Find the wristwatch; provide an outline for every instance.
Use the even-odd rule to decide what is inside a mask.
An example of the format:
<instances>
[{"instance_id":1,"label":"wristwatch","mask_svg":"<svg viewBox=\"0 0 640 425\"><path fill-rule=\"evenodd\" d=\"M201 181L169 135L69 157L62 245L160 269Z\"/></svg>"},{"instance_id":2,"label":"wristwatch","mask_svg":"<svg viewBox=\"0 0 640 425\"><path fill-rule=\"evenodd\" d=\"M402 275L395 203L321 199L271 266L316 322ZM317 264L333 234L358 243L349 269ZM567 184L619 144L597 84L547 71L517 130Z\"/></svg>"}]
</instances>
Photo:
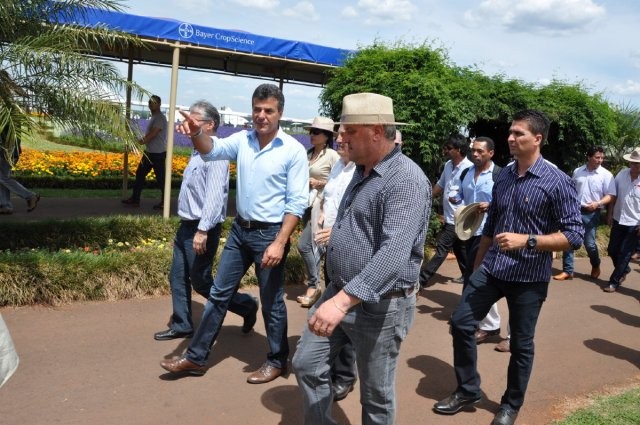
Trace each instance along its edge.
<instances>
[{"instance_id":1,"label":"wristwatch","mask_svg":"<svg viewBox=\"0 0 640 425\"><path fill-rule=\"evenodd\" d=\"M537 244L537 239L535 235L529 235L527 240L526 247L527 249L531 250L536 248Z\"/></svg>"}]
</instances>

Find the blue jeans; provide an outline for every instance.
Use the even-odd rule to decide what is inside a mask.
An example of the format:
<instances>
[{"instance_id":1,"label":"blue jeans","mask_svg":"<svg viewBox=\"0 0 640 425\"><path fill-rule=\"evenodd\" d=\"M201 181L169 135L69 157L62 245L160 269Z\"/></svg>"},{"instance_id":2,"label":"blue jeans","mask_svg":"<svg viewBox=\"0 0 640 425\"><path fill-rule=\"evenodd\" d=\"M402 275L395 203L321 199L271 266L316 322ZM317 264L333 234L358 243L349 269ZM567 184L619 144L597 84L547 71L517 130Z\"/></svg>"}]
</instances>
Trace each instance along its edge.
<instances>
[{"instance_id":1,"label":"blue jeans","mask_svg":"<svg viewBox=\"0 0 640 425\"><path fill-rule=\"evenodd\" d=\"M478 324L486 315L493 304L505 296L509 310L510 342L511 354L507 377L507 388L501 399L501 406L518 411L524 402L524 397L532 369L534 354L534 337L536 324L543 303L547 297L548 282L508 282L494 278L484 267L480 267L470 276L468 285L464 288L460 302L451 318L454 353L454 367L458 386L456 390L468 396L477 396L481 395L480 384L481 380L477 368L477 348L475 334Z\"/></svg>"},{"instance_id":2,"label":"blue jeans","mask_svg":"<svg viewBox=\"0 0 640 425\"><path fill-rule=\"evenodd\" d=\"M136 171L136 176L133 189L132 199L139 202L146 177L153 168L156 178L156 182L162 194L162 199L164 199L165 170L166 152L158 153L153 153L145 152L141 159Z\"/></svg>"},{"instance_id":3,"label":"blue jeans","mask_svg":"<svg viewBox=\"0 0 640 425\"><path fill-rule=\"evenodd\" d=\"M584 245L590 260L591 267L599 267L601 262L599 255L598 248L596 244L596 231L600 221L600 209L590 213L582 213L582 220L585 230ZM563 252L563 271L572 275L574 271L574 250L568 250Z\"/></svg>"},{"instance_id":4,"label":"blue jeans","mask_svg":"<svg viewBox=\"0 0 640 425\"><path fill-rule=\"evenodd\" d=\"M212 268L219 242L221 230L221 223L208 231L206 249L206 253L202 255L196 255L193 249L193 238L197 231L198 221L181 221L174 240L173 257L169 278L172 296L173 312L170 327L177 332L193 332L191 295L193 290L207 299L213 282ZM229 305L229 311L244 317L252 313L256 308L254 299L248 294L234 293Z\"/></svg>"},{"instance_id":5,"label":"blue jeans","mask_svg":"<svg viewBox=\"0 0 640 425\"><path fill-rule=\"evenodd\" d=\"M396 408L395 394L397 361L401 344L405 338L414 320L416 298L415 293L405 297L381 299L379 303L361 303L351 309L330 337L321 337L311 333L305 323L302 336L299 341L293 360L293 366L304 401L304 423L308 425L329 424L336 424L331 415L333 400L330 366L343 348L349 343L353 345L356 355L356 361L360 384L363 425L380 424L394 424ZM329 286L318 303L311 310L311 314L326 300L334 296L337 290L334 286Z\"/></svg>"},{"instance_id":6,"label":"blue jeans","mask_svg":"<svg viewBox=\"0 0 640 425\"><path fill-rule=\"evenodd\" d=\"M638 245L638 226L625 226L614 220L612 224L608 249L608 253L613 262L614 268L609 280L610 285L619 286L622 278L631 271L629 264L630 260Z\"/></svg>"},{"instance_id":7,"label":"blue jeans","mask_svg":"<svg viewBox=\"0 0 640 425\"><path fill-rule=\"evenodd\" d=\"M434 256L426 263L421 267L420 276L420 285L425 286L445 260L449 252L452 248L462 275L463 277L466 273L467 263L467 250L465 242L458 239L455 233L455 228L453 224L445 224L437 239L436 246L436 250Z\"/></svg>"},{"instance_id":8,"label":"blue jeans","mask_svg":"<svg viewBox=\"0 0 640 425\"><path fill-rule=\"evenodd\" d=\"M234 221L220 259L215 277L201 321L190 343L186 356L192 362L204 366L220 329L233 295L238 289L241 279L253 263L259 284L262 313L266 329L267 339L270 350L267 356L267 362L277 368L286 367L289 350L287 338L287 313L284 298L284 275L286 258L289 250L288 242L280 265L273 268L262 268L261 264L263 252L275 239L280 229L280 224L263 229L245 229Z\"/></svg>"},{"instance_id":9,"label":"blue jeans","mask_svg":"<svg viewBox=\"0 0 640 425\"><path fill-rule=\"evenodd\" d=\"M0 207L10 209L14 209L11 200L11 192L12 192L26 200L36 195L26 188L12 177L11 165L7 161L4 156L4 152L0 152Z\"/></svg>"},{"instance_id":10,"label":"blue jeans","mask_svg":"<svg viewBox=\"0 0 640 425\"><path fill-rule=\"evenodd\" d=\"M300 236L297 247L306 267L308 275L308 286L311 288L317 288L319 281L319 273L321 257L321 252L318 246L313 242L312 224L310 219L306 221L303 231Z\"/></svg>"}]
</instances>

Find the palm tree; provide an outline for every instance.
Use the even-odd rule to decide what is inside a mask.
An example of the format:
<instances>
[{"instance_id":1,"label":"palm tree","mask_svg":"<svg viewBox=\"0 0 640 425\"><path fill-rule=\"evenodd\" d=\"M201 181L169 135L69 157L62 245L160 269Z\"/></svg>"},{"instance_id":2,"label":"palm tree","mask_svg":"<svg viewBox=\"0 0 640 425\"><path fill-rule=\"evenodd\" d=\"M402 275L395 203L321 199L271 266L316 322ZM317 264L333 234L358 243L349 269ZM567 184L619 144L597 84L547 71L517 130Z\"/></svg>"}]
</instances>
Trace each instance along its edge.
<instances>
[{"instance_id":1,"label":"palm tree","mask_svg":"<svg viewBox=\"0 0 640 425\"><path fill-rule=\"evenodd\" d=\"M143 42L136 37L102 27L89 28L57 23L57 18L64 18L63 22L74 22L70 18L92 13L91 9L119 11L124 3L120 0L1 0L0 5L0 132L5 143L0 143L9 161L17 140L34 132L39 128L38 116L44 116L52 123L64 129L72 129L93 141L100 142L100 135L105 133L134 147L134 137L124 116L124 106L113 99L113 93L122 93L129 88L134 98L140 99L148 93L139 86L126 80L112 64L96 57L102 49L127 49L133 46L143 46Z\"/></svg>"}]
</instances>

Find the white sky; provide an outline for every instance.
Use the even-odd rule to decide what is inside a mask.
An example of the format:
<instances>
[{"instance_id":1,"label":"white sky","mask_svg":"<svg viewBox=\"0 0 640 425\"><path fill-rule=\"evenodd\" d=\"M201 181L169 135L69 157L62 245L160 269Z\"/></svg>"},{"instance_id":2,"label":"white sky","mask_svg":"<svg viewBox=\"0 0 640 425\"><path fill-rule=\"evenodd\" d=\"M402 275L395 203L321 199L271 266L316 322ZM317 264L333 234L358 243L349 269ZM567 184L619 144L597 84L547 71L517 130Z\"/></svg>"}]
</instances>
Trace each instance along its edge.
<instances>
[{"instance_id":1,"label":"white sky","mask_svg":"<svg viewBox=\"0 0 640 425\"><path fill-rule=\"evenodd\" d=\"M351 49L372 44L376 40L394 42L399 40L418 43L428 42L447 49L451 62L459 66L475 65L487 75L499 74L532 83L544 84L554 78L572 83L581 82L592 92L602 92L611 103L640 106L640 1L581 0L340 0L306 1L288 0L130 0L125 2L127 13L172 19L216 28L246 31L263 36L304 41L326 46ZM252 91L262 81L221 75L180 70L177 104L187 105L203 97L219 107L227 106L236 111L249 112ZM285 116L309 120L318 114L318 88L285 84ZM170 69L136 65L133 79L168 102L169 96ZM125 67L121 65L122 73L126 75Z\"/></svg>"}]
</instances>

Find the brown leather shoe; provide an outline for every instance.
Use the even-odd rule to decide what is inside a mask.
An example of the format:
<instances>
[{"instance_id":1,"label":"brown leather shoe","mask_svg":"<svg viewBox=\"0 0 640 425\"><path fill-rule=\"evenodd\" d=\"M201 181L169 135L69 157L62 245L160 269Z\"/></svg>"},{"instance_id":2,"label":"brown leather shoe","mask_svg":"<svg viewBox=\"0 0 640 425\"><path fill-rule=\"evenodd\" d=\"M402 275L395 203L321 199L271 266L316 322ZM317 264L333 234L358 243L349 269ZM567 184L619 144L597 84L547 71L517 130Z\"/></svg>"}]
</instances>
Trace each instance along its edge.
<instances>
[{"instance_id":1,"label":"brown leather shoe","mask_svg":"<svg viewBox=\"0 0 640 425\"><path fill-rule=\"evenodd\" d=\"M553 276L553 279L556 280L564 281L565 280L572 280L574 275L563 271L557 275Z\"/></svg>"},{"instance_id":2,"label":"brown leather shoe","mask_svg":"<svg viewBox=\"0 0 640 425\"><path fill-rule=\"evenodd\" d=\"M505 339L496 345L494 349L499 352L510 352L510 339L506 338L508 339Z\"/></svg>"},{"instance_id":3,"label":"brown leather shoe","mask_svg":"<svg viewBox=\"0 0 640 425\"><path fill-rule=\"evenodd\" d=\"M186 358L178 358L180 359L164 360L160 363L161 367L170 372L176 374L185 374L197 376L201 376L205 374L207 370L205 366L200 366L192 362Z\"/></svg>"},{"instance_id":4,"label":"brown leather shoe","mask_svg":"<svg viewBox=\"0 0 640 425\"><path fill-rule=\"evenodd\" d=\"M476 341L477 345L484 342L489 338L500 335L500 329L491 330L487 330L477 329L475 333Z\"/></svg>"},{"instance_id":5,"label":"brown leather shoe","mask_svg":"<svg viewBox=\"0 0 640 425\"><path fill-rule=\"evenodd\" d=\"M36 194L35 195L31 197L26 200L27 204L27 212L32 212L37 206L40 199L40 195Z\"/></svg>"},{"instance_id":6,"label":"brown leather shoe","mask_svg":"<svg viewBox=\"0 0 640 425\"><path fill-rule=\"evenodd\" d=\"M600 276L601 272L599 265L598 267L592 267L591 273L590 274L591 278L596 279Z\"/></svg>"},{"instance_id":7,"label":"brown leather shoe","mask_svg":"<svg viewBox=\"0 0 640 425\"><path fill-rule=\"evenodd\" d=\"M284 374L286 370L285 368L278 368L270 364L265 362L258 370L254 372L247 378L247 382L253 384L258 384L267 383L272 381L278 377Z\"/></svg>"}]
</instances>

